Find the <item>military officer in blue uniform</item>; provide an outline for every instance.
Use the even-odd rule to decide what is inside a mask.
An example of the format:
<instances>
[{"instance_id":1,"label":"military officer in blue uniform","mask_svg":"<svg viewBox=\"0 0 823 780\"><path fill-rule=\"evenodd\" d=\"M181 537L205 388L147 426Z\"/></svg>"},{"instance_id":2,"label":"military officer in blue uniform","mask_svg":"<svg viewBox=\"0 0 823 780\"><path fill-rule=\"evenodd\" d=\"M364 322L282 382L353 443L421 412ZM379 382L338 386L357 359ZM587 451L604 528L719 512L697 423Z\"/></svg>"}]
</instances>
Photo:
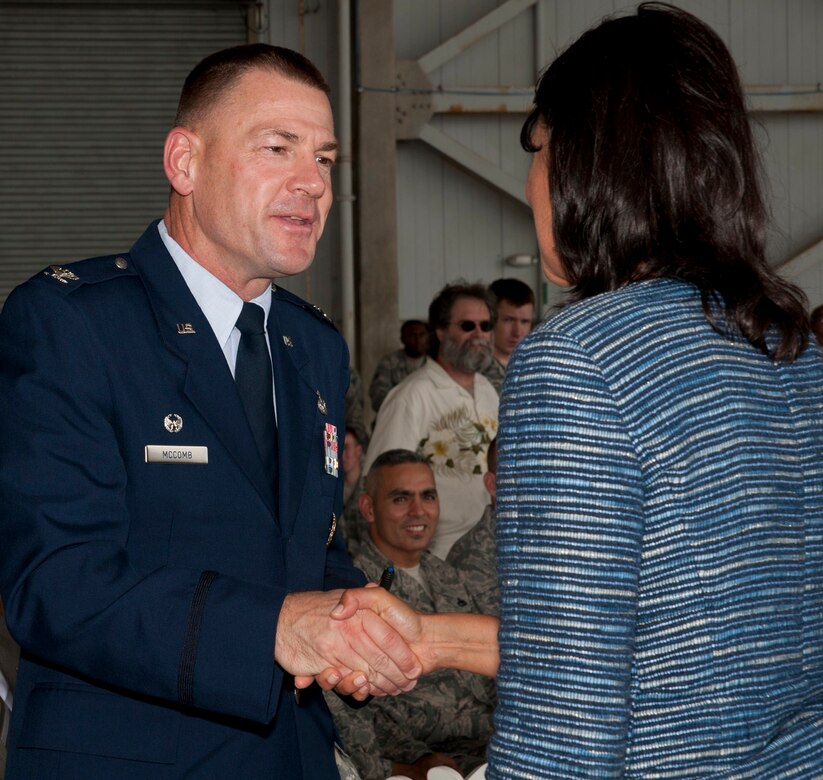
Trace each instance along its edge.
<instances>
[{"instance_id":1,"label":"military officer in blue uniform","mask_svg":"<svg viewBox=\"0 0 823 780\"><path fill-rule=\"evenodd\" d=\"M172 189L164 220L152 224L127 253L49 267L11 294L0 319L0 398L6 416L0 432L0 582L9 628L23 649L10 732L8 778L310 778L335 778L331 720L318 687L296 688L328 667L350 676L361 669L372 693L393 692L412 686L420 664L395 633L373 616L339 623L328 616L342 588L364 583L334 529L343 504L340 460L349 359L344 342L323 313L271 282L309 266L332 201L330 170L337 150L325 82L311 63L290 50L256 44L219 52L200 63L185 82L174 129L165 140L164 167ZM259 445L262 423L248 415L233 375L243 337L235 323L246 305L261 307L273 372L276 472L268 472Z\"/></svg>"}]
</instances>

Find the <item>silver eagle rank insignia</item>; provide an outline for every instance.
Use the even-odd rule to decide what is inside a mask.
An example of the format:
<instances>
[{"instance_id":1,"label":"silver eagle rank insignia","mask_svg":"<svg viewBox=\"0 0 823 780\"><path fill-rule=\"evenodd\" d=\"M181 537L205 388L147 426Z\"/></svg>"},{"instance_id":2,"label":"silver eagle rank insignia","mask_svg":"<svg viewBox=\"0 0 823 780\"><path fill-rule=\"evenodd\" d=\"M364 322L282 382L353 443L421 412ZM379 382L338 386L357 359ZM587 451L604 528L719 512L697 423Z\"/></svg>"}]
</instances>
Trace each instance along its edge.
<instances>
[{"instance_id":1,"label":"silver eagle rank insignia","mask_svg":"<svg viewBox=\"0 0 823 780\"><path fill-rule=\"evenodd\" d=\"M68 269L57 265L51 265L48 270L43 271L44 275L48 276L64 284L68 284L69 281L78 281L79 277L75 273Z\"/></svg>"}]
</instances>

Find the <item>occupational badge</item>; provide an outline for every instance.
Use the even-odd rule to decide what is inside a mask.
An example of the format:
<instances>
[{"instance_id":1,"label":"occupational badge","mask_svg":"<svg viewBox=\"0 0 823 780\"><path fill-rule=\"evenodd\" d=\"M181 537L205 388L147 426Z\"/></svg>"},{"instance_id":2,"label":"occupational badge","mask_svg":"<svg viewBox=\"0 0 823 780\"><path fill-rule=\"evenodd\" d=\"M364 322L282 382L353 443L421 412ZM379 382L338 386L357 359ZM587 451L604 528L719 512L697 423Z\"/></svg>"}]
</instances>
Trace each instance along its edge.
<instances>
[{"instance_id":1,"label":"occupational badge","mask_svg":"<svg viewBox=\"0 0 823 780\"><path fill-rule=\"evenodd\" d=\"M287 335L283 335L282 340L283 338L283 342L286 347L292 347L295 345L294 344L291 338Z\"/></svg>"},{"instance_id":2,"label":"occupational badge","mask_svg":"<svg viewBox=\"0 0 823 780\"><path fill-rule=\"evenodd\" d=\"M183 421L181 416L175 413L171 413L166 415L163 421L166 430L171 433L177 433L181 431L183 426Z\"/></svg>"},{"instance_id":3,"label":"occupational badge","mask_svg":"<svg viewBox=\"0 0 823 780\"><path fill-rule=\"evenodd\" d=\"M316 391L317 397L317 407L321 414L326 415L328 412L327 404L321 396L319 391Z\"/></svg>"}]
</instances>

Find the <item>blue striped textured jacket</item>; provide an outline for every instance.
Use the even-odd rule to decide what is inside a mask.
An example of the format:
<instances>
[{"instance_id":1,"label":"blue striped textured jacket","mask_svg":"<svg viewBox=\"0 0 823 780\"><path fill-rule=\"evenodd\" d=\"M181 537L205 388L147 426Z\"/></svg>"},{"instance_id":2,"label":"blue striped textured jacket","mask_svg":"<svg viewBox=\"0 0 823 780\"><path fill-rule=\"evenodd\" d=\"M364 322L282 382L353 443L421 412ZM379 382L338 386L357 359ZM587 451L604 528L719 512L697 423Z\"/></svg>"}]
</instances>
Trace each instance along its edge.
<instances>
[{"instance_id":1,"label":"blue striped textured jacket","mask_svg":"<svg viewBox=\"0 0 823 780\"><path fill-rule=\"evenodd\" d=\"M745 342L720 336L706 322L695 287L675 280L652 280L573 304L537 328L518 348L508 368L500 409L497 532L501 601L499 698L488 778L823 778L823 359L815 343L794 363L776 363Z\"/></svg>"}]
</instances>

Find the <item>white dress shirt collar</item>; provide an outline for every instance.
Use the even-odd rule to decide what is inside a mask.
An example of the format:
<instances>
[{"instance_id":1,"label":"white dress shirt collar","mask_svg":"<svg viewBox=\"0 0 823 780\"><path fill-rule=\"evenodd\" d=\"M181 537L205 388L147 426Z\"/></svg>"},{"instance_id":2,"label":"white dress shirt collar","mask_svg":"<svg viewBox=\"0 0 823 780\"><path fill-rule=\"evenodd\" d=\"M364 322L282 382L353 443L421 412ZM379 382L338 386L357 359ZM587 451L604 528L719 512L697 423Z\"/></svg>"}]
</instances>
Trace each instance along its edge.
<instances>
[{"instance_id":1,"label":"white dress shirt collar","mask_svg":"<svg viewBox=\"0 0 823 780\"><path fill-rule=\"evenodd\" d=\"M170 236L163 220L158 223L159 234L188 287L208 321L222 349L233 375L240 335L235 328L235 324L241 312L243 301L238 295L196 261ZM252 301L262 307L267 321L271 305L271 289L267 289L263 294Z\"/></svg>"}]
</instances>

